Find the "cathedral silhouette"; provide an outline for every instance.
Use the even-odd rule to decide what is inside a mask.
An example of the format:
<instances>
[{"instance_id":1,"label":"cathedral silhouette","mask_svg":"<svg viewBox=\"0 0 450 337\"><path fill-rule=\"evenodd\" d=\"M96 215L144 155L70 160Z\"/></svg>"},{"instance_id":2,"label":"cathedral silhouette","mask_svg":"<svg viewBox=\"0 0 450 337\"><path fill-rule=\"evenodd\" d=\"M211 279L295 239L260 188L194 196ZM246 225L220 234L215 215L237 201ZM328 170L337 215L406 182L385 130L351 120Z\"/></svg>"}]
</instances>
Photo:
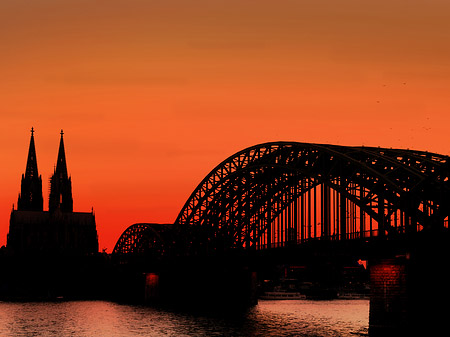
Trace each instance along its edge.
<instances>
[{"instance_id":1,"label":"cathedral silhouette","mask_svg":"<svg viewBox=\"0 0 450 337\"><path fill-rule=\"evenodd\" d=\"M63 133L62 129L57 160L53 175L50 180L49 211L43 211L42 178L38 172L34 135L34 129L32 129L25 174L22 174L21 189L18 199L17 210L13 209L11 213L9 232L7 238L7 249L11 254L18 255L41 253L76 255L88 255L98 252L98 240L94 213L73 212L72 186L71 177L68 175L64 144Z\"/></svg>"}]
</instances>

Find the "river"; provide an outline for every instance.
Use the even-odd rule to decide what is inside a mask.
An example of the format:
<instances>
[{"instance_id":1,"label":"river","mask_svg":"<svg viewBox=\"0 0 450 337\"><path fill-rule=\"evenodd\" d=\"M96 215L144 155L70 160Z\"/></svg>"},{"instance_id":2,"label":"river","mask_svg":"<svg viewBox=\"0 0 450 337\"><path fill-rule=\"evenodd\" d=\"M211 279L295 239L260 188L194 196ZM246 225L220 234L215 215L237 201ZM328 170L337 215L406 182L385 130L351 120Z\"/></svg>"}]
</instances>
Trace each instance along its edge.
<instances>
[{"instance_id":1,"label":"river","mask_svg":"<svg viewBox=\"0 0 450 337\"><path fill-rule=\"evenodd\" d=\"M30 302L23 303L13 302L0 302L0 336L92 336L96 337L107 336L250 336L282 336L327 337L368 335L369 300L343 300L321 301L298 300L276 301L260 301L258 305L245 312L227 315L209 314L195 314L178 311L165 310L145 306L121 304L105 301Z\"/></svg>"}]
</instances>

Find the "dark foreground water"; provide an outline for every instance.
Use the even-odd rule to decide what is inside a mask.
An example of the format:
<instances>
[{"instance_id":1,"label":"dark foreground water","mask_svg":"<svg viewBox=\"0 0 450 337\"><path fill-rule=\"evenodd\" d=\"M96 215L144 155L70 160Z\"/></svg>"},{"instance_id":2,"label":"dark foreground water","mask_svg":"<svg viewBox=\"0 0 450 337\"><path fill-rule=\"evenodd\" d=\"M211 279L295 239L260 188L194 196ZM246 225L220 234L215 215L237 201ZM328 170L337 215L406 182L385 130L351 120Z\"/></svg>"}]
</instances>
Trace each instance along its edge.
<instances>
[{"instance_id":1,"label":"dark foreground water","mask_svg":"<svg viewBox=\"0 0 450 337\"><path fill-rule=\"evenodd\" d=\"M323 337L334 336L350 336L367 335L369 304L369 300L344 300L322 301L260 301L258 305L244 313L224 317L216 314L193 314L163 310L142 306L120 304L104 301L89 301L30 303L22 303L0 302L0 336L172 336L319 336Z\"/></svg>"}]
</instances>

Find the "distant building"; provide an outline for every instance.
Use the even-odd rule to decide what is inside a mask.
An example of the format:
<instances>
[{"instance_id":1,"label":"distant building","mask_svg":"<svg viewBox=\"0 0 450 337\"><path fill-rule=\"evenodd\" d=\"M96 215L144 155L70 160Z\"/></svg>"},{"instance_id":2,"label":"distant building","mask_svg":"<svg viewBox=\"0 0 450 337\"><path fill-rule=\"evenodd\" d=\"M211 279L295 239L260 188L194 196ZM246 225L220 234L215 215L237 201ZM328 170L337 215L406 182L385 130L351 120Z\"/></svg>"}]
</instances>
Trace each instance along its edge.
<instances>
[{"instance_id":1,"label":"distant building","mask_svg":"<svg viewBox=\"0 0 450 337\"><path fill-rule=\"evenodd\" d=\"M94 212L87 213L73 212L73 205L71 179L67 172L63 135L62 130L56 167L50 181L49 211L43 211L42 179L38 172L34 136L34 129L32 128L26 168L21 181L21 191L18 198L17 210L12 210L10 220L9 232L7 238L7 250L13 254L50 253L54 254L85 255L98 252L98 241Z\"/></svg>"}]
</instances>

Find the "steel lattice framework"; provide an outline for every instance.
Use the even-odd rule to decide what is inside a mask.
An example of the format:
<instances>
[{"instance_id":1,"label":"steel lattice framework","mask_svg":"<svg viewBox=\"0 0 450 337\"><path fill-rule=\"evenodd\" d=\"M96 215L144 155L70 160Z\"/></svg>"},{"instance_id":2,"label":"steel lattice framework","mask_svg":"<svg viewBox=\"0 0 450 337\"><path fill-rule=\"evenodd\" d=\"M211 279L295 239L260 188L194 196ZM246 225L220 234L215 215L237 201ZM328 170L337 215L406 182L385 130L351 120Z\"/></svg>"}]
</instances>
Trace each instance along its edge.
<instances>
[{"instance_id":1,"label":"steel lattice framework","mask_svg":"<svg viewBox=\"0 0 450 337\"><path fill-rule=\"evenodd\" d=\"M122 234L114 247L113 254L118 254L151 255L155 257L163 256L168 254L170 247L173 243L172 226L168 225L144 223L138 223L132 225L125 230Z\"/></svg>"},{"instance_id":2,"label":"steel lattice framework","mask_svg":"<svg viewBox=\"0 0 450 337\"><path fill-rule=\"evenodd\" d=\"M448 156L421 151L367 147L356 147L287 142L274 142L254 146L243 150L226 159L210 172L192 193L175 221L175 229L187 233L182 236L187 239L186 248L193 253L232 249L259 249L301 242L312 239L348 239L365 237L395 235L427 229L447 228L450 205L450 185L449 181L450 163Z\"/></svg>"},{"instance_id":3,"label":"steel lattice framework","mask_svg":"<svg viewBox=\"0 0 450 337\"><path fill-rule=\"evenodd\" d=\"M178 254L208 254L212 252L232 250L253 250L297 244L310 240L343 240L374 237L392 237L425 230L436 231L447 229L450 210L450 161L448 156L421 151L367 147L357 147L288 142L272 142L258 145L245 149L229 157L212 170L200 183L188 199L173 225L135 224L122 234L113 252L133 253L151 250L155 255L175 249Z\"/></svg>"}]
</instances>

